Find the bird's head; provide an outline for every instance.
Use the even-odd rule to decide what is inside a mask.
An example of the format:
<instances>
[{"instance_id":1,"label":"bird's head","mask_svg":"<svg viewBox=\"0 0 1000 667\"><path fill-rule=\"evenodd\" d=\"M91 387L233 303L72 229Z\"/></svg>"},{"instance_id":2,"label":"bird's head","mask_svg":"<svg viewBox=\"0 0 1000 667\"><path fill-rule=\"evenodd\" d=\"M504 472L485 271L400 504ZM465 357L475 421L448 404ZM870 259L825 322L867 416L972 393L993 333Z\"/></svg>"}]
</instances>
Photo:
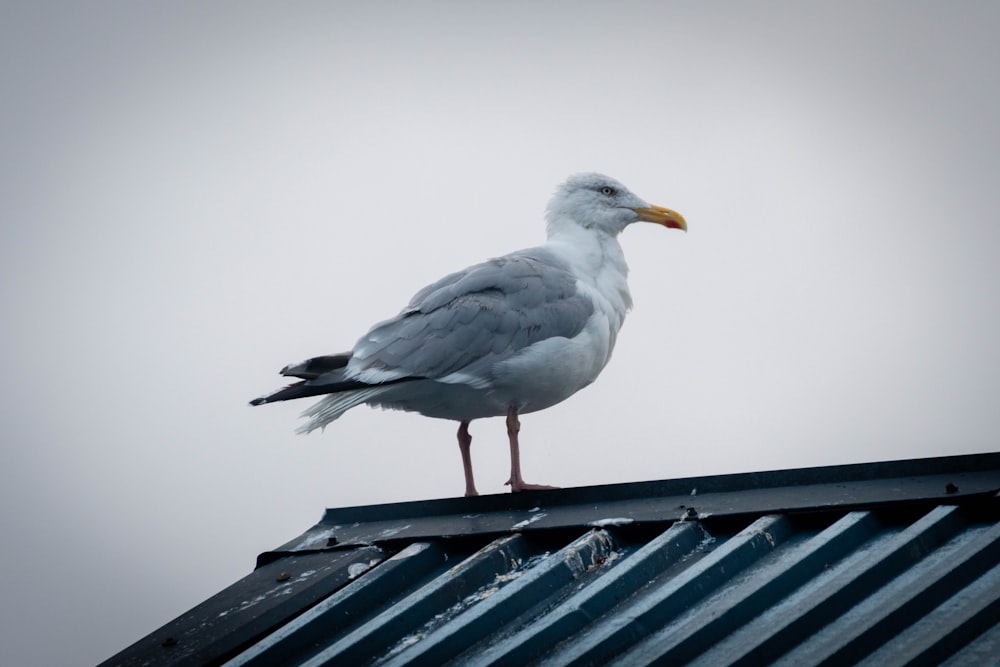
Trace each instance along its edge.
<instances>
[{"instance_id":1,"label":"bird's head","mask_svg":"<svg viewBox=\"0 0 1000 667\"><path fill-rule=\"evenodd\" d=\"M546 214L550 232L565 224L574 224L587 228L599 229L615 236L629 224L639 221L655 222L669 228L687 230L686 220L679 213L663 207L652 205L635 195L615 179L596 173L585 173L572 176L558 188L549 203Z\"/></svg>"}]
</instances>

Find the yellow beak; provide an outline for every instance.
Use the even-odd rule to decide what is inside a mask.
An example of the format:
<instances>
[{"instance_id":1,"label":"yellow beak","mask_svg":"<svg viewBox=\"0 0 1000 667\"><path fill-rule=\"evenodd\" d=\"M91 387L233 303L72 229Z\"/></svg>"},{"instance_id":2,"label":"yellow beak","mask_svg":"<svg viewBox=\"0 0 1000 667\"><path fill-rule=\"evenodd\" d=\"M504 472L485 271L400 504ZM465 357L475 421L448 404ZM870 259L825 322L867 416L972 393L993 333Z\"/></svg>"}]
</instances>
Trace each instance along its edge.
<instances>
[{"instance_id":1,"label":"yellow beak","mask_svg":"<svg viewBox=\"0 0 1000 667\"><path fill-rule=\"evenodd\" d=\"M661 224L668 228L680 229L686 232L687 228L686 219L679 213L668 208L652 205L648 208L642 208L634 209L639 216L639 220Z\"/></svg>"}]
</instances>

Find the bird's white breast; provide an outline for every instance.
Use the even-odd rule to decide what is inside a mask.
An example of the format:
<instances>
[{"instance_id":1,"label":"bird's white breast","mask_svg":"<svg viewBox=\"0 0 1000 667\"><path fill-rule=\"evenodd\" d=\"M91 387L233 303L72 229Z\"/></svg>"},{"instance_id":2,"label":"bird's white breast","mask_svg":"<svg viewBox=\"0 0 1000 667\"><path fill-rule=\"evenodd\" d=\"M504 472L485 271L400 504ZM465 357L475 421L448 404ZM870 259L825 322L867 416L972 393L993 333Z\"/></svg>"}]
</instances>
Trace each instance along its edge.
<instances>
[{"instance_id":1,"label":"bird's white breast","mask_svg":"<svg viewBox=\"0 0 1000 667\"><path fill-rule=\"evenodd\" d=\"M577 227L548 240L548 247L566 260L577 279L577 288L593 301L594 311L583 330L572 338L552 338L535 344L497 366L493 390L501 394L509 394L524 412L543 409L562 401L594 381L609 361L619 332L632 300L627 285L627 266L620 246L613 236Z\"/></svg>"},{"instance_id":2,"label":"bird's white breast","mask_svg":"<svg viewBox=\"0 0 1000 667\"><path fill-rule=\"evenodd\" d=\"M603 313L608 320L610 346L606 353L609 357L626 314L633 304L627 282L628 267L618 240L613 236L589 229L571 226L550 238L548 245L568 261L577 280L578 288L592 298L596 311Z\"/></svg>"}]
</instances>

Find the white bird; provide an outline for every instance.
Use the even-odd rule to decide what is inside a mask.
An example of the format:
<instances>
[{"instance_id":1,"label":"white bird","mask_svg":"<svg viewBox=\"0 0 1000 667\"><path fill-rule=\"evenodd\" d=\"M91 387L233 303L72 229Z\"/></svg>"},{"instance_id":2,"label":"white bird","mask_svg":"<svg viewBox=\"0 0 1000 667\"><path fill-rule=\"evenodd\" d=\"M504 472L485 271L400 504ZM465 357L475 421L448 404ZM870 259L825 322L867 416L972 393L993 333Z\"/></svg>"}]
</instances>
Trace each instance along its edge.
<instances>
[{"instance_id":1,"label":"white bird","mask_svg":"<svg viewBox=\"0 0 1000 667\"><path fill-rule=\"evenodd\" d=\"M626 279L628 269L617 236L632 222L645 221L687 231L686 221L678 212L645 202L615 180L596 173L575 174L559 187L547 206L547 241L542 245L495 258L451 274L419 291L398 315L373 326L349 352L312 358L283 368L281 374L303 380L250 401L254 405L318 395L326 396L302 414L310 419L298 431L307 432L324 427L359 404L410 411L460 422L458 433L467 496L477 495L471 464L469 422L479 418L506 416L511 458L510 486L513 492L554 487L526 483L521 475L518 443L519 415L552 407L593 382L609 360L631 299Z\"/></svg>"}]
</instances>

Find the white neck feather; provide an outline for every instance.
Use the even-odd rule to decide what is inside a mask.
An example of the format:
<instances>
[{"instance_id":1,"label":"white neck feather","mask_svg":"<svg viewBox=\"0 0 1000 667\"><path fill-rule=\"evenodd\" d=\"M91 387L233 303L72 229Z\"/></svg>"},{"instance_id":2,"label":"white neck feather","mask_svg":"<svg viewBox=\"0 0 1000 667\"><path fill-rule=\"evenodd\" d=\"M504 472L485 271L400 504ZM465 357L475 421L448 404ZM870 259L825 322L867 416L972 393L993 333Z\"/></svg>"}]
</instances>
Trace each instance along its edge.
<instances>
[{"instance_id":1,"label":"white neck feather","mask_svg":"<svg viewBox=\"0 0 1000 667\"><path fill-rule=\"evenodd\" d=\"M560 255L570 262L574 273L580 281L597 292L606 302L608 314L615 332L620 327L626 313L633 306L627 283L628 267L621 247L615 235L593 228L583 228L574 222L552 219L548 227L548 245L558 247Z\"/></svg>"}]
</instances>

